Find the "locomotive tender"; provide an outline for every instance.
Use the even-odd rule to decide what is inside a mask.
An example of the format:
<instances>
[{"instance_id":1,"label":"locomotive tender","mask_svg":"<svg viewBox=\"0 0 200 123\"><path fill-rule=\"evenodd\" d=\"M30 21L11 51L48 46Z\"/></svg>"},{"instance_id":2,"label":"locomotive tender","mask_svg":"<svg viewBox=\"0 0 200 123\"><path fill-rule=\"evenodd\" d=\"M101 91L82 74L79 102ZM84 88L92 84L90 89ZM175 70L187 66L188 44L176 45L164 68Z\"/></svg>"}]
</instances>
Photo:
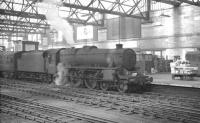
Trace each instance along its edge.
<instances>
[{"instance_id":1,"label":"locomotive tender","mask_svg":"<svg viewBox=\"0 0 200 123\"><path fill-rule=\"evenodd\" d=\"M149 86L153 80L152 78L143 75L138 73L135 67L136 63L136 53L131 49L118 48L114 49L99 49L94 46L86 46L82 48L71 48L51 49L44 51L36 51L18 52L14 53L13 58L12 67L15 69L11 71L4 71L3 66L5 59L0 58L0 70L2 74L6 77L15 77L21 79L21 78L41 80L42 81L52 82L54 77L53 76L57 73L56 67L59 63L63 65L67 71L65 76L67 81L74 87L86 86L88 88L92 89L99 88L103 90L107 90L111 88L117 88L121 92L126 92L130 90L138 91L139 89L143 89ZM0 57L2 57L4 53L0 53Z\"/></svg>"}]
</instances>

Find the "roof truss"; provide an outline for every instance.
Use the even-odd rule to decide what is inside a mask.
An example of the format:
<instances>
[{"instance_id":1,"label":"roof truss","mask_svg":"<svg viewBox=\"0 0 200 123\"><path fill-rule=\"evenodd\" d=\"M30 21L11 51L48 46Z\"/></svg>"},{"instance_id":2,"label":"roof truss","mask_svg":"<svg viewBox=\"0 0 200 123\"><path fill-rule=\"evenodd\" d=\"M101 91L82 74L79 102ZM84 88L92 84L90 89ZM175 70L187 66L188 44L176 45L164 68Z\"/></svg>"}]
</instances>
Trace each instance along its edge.
<instances>
[{"instance_id":1,"label":"roof truss","mask_svg":"<svg viewBox=\"0 0 200 123\"><path fill-rule=\"evenodd\" d=\"M178 6L182 3L180 1L176 0L154 0L152 1L160 2L171 5L176 6Z\"/></svg>"}]
</instances>

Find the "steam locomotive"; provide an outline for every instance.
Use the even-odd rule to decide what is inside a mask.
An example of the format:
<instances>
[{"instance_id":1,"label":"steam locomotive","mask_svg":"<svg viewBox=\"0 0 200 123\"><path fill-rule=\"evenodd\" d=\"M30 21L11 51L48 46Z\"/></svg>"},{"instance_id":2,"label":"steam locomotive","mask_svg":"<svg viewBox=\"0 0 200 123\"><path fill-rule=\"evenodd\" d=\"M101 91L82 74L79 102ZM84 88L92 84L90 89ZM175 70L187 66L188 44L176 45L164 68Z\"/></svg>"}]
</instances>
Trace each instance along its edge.
<instances>
[{"instance_id":1,"label":"steam locomotive","mask_svg":"<svg viewBox=\"0 0 200 123\"><path fill-rule=\"evenodd\" d=\"M99 88L103 90L107 90L112 88L116 88L119 92L140 91L148 88L153 80L152 78L144 75L137 72L136 66L136 53L131 49L118 48L114 49L99 49L94 46L86 46L82 48L69 48L51 49L44 51L31 51L9 52L0 52L0 72L3 77L11 78L36 80L41 81L50 82L54 81L54 75L58 72L57 67L58 64L62 64L66 72L64 76L69 83L74 87L84 86L88 88L93 89Z\"/></svg>"}]
</instances>

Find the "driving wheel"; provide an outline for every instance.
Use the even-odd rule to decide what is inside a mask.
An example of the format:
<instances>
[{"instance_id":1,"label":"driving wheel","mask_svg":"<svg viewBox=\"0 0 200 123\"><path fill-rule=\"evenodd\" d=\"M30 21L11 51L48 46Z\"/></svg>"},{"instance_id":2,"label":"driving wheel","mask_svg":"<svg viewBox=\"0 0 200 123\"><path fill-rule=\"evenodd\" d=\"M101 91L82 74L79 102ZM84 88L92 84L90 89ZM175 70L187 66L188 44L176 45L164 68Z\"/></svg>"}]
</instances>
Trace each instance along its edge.
<instances>
[{"instance_id":1,"label":"driving wheel","mask_svg":"<svg viewBox=\"0 0 200 123\"><path fill-rule=\"evenodd\" d=\"M105 81L101 81L103 82L100 82L100 89L105 91L108 90L109 86L109 82Z\"/></svg>"},{"instance_id":2,"label":"driving wheel","mask_svg":"<svg viewBox=\"0 0 200 123\"><path fill-rule=\"evenodd\" d=\"M119 92L123 92L123 93L128 91L128 81L126 80L120 80L118 84L117 88Z\"/></svg>"}]
</instances>

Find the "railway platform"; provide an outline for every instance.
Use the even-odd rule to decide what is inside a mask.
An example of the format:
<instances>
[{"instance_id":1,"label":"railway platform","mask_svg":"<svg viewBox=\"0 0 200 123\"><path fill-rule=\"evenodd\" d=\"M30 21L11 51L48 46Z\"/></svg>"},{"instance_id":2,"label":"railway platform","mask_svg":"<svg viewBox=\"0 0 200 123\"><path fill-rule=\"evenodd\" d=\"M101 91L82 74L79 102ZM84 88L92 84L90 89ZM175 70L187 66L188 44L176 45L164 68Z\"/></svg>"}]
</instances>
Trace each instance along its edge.
<instances>
[{"instance_id":1,"label":"railway platform","mask_svg":"<svg viewBox=\"0 0 200 123\"><path fill-rule=\"evenodd\" d=\"M174 80L172 78L170 73L155 73L157 74L152 74L148 76L154 77L153 78L153 84L159 85L163 85L178 86L189 87L200 88L200 77L194 77L194 80L181 80L178 78Z\"/></svg>"}]
</instances>

